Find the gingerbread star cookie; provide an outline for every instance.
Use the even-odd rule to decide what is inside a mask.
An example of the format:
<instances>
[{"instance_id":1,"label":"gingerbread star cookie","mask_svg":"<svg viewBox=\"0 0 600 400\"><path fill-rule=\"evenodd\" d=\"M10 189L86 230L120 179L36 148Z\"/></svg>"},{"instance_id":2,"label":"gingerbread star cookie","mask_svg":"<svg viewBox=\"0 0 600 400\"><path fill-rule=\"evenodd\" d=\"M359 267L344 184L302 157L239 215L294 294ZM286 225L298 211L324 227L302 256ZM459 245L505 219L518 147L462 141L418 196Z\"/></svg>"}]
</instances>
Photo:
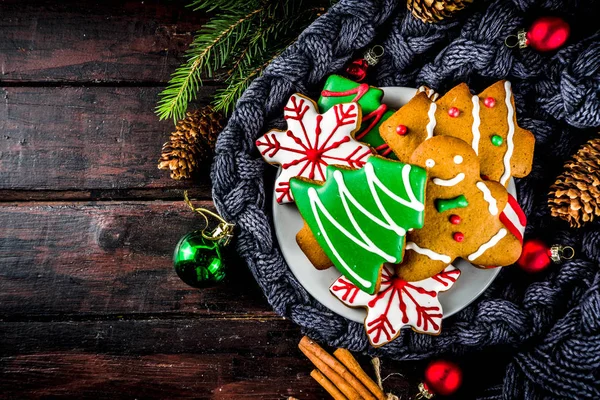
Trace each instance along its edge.
<instances>
[{"instance_id":1,"label":"gingerbread star cookie","mask_svg":"<svg viewBox=\"0 0 600 400\"><path fill-rule=\"evenodd\" d=\"M511 177L524 177L531 171L535 138L531 132L521 128L517 125L515 108L510 81L499 81L486 89L478 95L472 95L467 85L463 83L455 87L435 102L424 92L420 92L380 126L380 134L396 155L400 161L408 162L414 150L423 142L435 136L452 136L463 140L469 144L479 159L481 167L481 174L491 180L499 182L506 187Z\"/></svg>"},{"instance_id":2,"label":"gingerbread star cookie","mask_svg":"<svg viewBox=\"0 0 600 400\"><path fill-rule=\"evenodd\" d=\"M425 221L422 229L407 232L404 259L395 269L400 278L409 281L417 281L433 276L446 268L455 258L462 257L477 266L504 266L516 262L522 250L520 234L503 223L502 212L507 205L509 196L505 188L499 182L483 181L480 177L479 160L471 145L464 141L450 136L436 136L427 140L417 147L410 158L410 163L427 169L427 179L425 209Z\"/></svg>"},{"instance_id":3,"label":"gingerbread star cookie","mask_svg":"<svg viewBox=\"0 0 600 400\"><path fill-rule=\"evenodd\" d=\"M354 139L354 135L361 123L361 109L356 103L346 103L336 104L323 114L319 114L316 104L310 99L299 94L293 94L284 108L284 117L287 123L287 131L271 130L257 140L256 145L262 156L267 162L281 165L281 172L275 183L276 199L278 203L292 203L293 199L289 186L290 177L301 177L319 181L325 181L325 167L331 164L354 168L361 168L372 153L369 146L358 142Z\"/></svg>"}]
</instances>

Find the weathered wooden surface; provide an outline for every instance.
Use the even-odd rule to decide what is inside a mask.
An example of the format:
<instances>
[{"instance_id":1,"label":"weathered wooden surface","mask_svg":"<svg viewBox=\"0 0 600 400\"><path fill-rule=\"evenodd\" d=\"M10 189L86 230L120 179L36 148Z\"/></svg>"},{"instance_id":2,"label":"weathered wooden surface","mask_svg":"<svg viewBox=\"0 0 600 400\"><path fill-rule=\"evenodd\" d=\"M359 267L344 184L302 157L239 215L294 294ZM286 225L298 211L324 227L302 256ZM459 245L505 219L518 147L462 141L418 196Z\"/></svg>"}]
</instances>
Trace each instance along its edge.
<instances>
[{"instance_id":1,"label":"weathered wooden surface","mask_svg":"<svg viewBox=\"0 0 600 400\"><path fill-rule=\"evenodd\" d=\"M159 122L154 114L155 99L206 16L184 9L185 1L43 1L1 0L0 5L0 233L0 398L104 398L284 399L291 395L301 399L325 399L325 393L309 376L311 365L295 347L302 336L298 327L273 313L245 265L230 253L229 284L199 291L188 287L177 278L171 267L172 250L181 235L200 226L202 221L180 201L185 187L207 207L211 208L208 166L195 182L175 182L155 167L161 146L173 127L171 121ZM415 393L417 372L415 364L388 363L383 373L402 372L406 377L391 377L385 385L406 398L408 393ZM208 103L216 87L209 85L200 91L198 103Z\"/></svg>"},{"instance_id":2,"label":"weathered wooden surface","mask_svg":"<svg viewBox=\"0 0 600 400\"><path fill-rule=\"evenodd\" d=\"M172 181L165 172L156 169L162 143L166 141L173 126L171 121L159 122L153 112L160 88L130 87L0 87L0 97L3 101L0 112L0 190L21 191L85 191L95 198L121 191L121 199L131 190L171 189L185 187L185 183ZM208 164L206 171L196 185L201 187L203 193L209 193ZM213 92L213 88L203 88L200 93L201 98L209 99Z\"/></svg>"},{"instance_id":3,"label":"weathered wooden surface","mask_svg":"<svg viewBox=\"0 0 600 400\"><path fill-rule=\"evenodd\" d=\"M181 61L181 57L192 39L193 33L205 19L198 13L192 13L184 7L188 2L180 0L166 1L149 0L143 1L84 1L76 0L40 1L3 0L0 4L1 19L0 26L0 81L13 84L38 83L96 84L117 82L130 84L139 82L154 83L166 82L171 72Z\"/></svg>"}]
</instances>

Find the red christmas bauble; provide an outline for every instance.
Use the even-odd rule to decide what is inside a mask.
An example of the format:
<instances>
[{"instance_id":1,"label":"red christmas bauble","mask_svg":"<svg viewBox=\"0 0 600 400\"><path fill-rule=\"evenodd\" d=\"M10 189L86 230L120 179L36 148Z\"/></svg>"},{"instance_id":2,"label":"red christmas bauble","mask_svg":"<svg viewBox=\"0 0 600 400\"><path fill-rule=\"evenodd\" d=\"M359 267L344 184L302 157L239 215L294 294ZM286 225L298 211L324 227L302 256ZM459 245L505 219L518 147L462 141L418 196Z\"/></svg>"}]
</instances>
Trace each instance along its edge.
<instances>
[{"instance_id":1,"label":"red christmas bauble","mask_svg":"<svg viewBox=\"0 0 600 400\"><path fill-rule=\"evenodd\" d=\"M436 394L447 396L457 391L462 383L462 370L458 365L450 361L444 360L435 360L430 363L425 370L425 383L430 391Z\"/></svg>"},{"instance_id":2,"label":"red christmas bauble","mask_svg":"<svg viewBox=\"0 0 600 400\"><path fill-rule=\"evenodd\" d=\"M517 263L521 269L529 273L533 273L541 271L547 268L551 264L550 250L546 244L540 240L533 239L525 242L523 246L523 251Z\"/></svg>"},{"instance_id":3,"label":"red christmas bauble","mask_svg":"<svg viewBox=\"0 0 600 400\"><path fill-rule=\"evenodd\" d=\"M346 72L348 76L352 79L357 82L364 80L367 74L367 69L369 65L365 59L358 59L353 61L352 61L350 65L346 68Z\"/></svg>"},{"instance_id":4,"label":"red christmas bauble","mask_svg":"<svg viewBox=\"0 0 600 400\"><path fill-rule=\"evenodd\" d=\"M568 38L570 33L570 27L568 23L559 17L554 17L549 16L539 18L534 22L526 34L527 45L539 51L550 51L555 50L564 45Z\"/></svg>"}]
</instances>

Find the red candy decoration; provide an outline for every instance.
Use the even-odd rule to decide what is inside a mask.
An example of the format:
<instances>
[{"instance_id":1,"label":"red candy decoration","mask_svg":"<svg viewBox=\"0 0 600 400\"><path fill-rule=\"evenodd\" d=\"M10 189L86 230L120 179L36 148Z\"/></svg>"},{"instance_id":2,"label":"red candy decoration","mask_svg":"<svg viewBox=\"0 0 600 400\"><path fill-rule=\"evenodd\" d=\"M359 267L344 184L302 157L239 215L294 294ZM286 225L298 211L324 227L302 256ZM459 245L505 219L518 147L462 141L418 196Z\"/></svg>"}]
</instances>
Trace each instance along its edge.
<instances>
[{"instance_id":1,"label":"red candy decoration","mask_svg":"<svg viewBox=\"0 0 600 400\"><path fill-rule=\"evenodd\" d=\"M570 33L570 27L568 23L559 17L554 17L548 16L539 18L534 22L526 34L527 43L526 44L537 50L542 52L555 50L564 45L568 38Z\"/></svg>"},{"instance_id":2,"label":"red candy decoration","mask_svg":"<svg viewBox=\"0 0 600 400\"><path fill-rule=\"evenodd\" d=\"M540 240L534 239L525 242L523 246L523 251L517 263L521 269L529 273L535 273L545 269L551 264L550 250L546 244Z\"/></svg>"},{"instance_id":3,"label":"red candy decoration","mask_svg":"<svg viewBox=\"0 0 600 400\"><path fill-rule=\"evenodd\" d=\"M456 364L446 360L435 360L428 365L425 371L425 389L436 394L446 396L452 394L458 390L462 383L462 369Z\"/></svg>"},{"instance_id":4,"label":"red candy decoration","mask_svg":"<svg viewBox=\"0 0 600 400\"><path fill-rule=\"evenodd\" d=\"M364 80L367 74L367 70L369 65L365 59L359 59L352 61L350 65L346 69L346 73L348 77L357 82Z\"/></svg>"},{"instance_id":5,"label":"red candy decoration","mask_svg":"<svg viewBox=\"0 0 600 400\"><path fill-rule=\"evenodd\" d=\"M451 107L448 111L448 115L453 118L459 117L460 111L459 109L455 107Z\"/></svg>"},{"instance_id":6,"label":"red candy decoration","mask_svg":"<svg viewBox=\"0 0 600 400\"><path fill-rule=\"evenodd\" d=\"M449 218L450 223L454 225L457 225L461 223L461 217L455 214L452 214Z\"/></svg>"},{"instance_id":7,"label":"red candy decoration","mask_svg":"<svg viewBox=\"0 0 600 400\"><path fill-rule=\"evenodd\" d=\"M453 235L453 239L457 242L462 242L464 240L465 236L462 232L455 232Z\"/></svg>"},{"instance_id":8,"label":"red candy decoration","mask_svg":"<svg viewBox=\"0 0 600 400\"><path fill-rule=\"evenodd\" d=\"M396 133L399 135L406 135L408 128L404 125L401 124L396 127Z\"/></svg>"},{"instance_id":9,"label":"red candy decoration","mask_svg":"<svg viewBox=\"0 0 600 400\"><path fill-rule=\"evenodd\" d=\"M484 104L487 108L491 108L495 107L496 103L496 100L492 97L488 97L484 100Z\"/></svg>"}]
</instances>

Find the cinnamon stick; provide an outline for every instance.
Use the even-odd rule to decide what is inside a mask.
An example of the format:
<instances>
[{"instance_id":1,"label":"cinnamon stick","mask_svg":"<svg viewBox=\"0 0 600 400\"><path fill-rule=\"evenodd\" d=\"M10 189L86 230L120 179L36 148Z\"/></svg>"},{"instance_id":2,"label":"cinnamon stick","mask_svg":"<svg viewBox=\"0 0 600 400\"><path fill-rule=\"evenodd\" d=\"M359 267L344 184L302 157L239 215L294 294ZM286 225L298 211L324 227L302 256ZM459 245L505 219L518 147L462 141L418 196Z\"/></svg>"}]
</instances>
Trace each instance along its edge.
<instances>
[{"instance_id":1,"label":"cinnamon stick","mask_svg":"<svg viewBox=\"0 0 600 400\"><path fill-rule=\"evenodd\" d=\"M377 400L369 390L342 364L334 357L329 354L320 346L304 335L299 344L301 350L313 363L324 374L350 399L354 398L352 393L348 394L340 385L340 380L345 384L344 386L349 388L358 395L357 399L373 400ZM321 366L328 368L341 379L332 379Z\"/></svg>"},{"instance_id":2,"label":"cinnamon stick","mask_svg":"<svg viewBox=\"0 0 600 400\"><path fill-rule=\"evenodd\" d=\"M385 395L383 391L364 371L358 362L351 353L345 349L339 348L332 353L352 374L358 378L365 387L369 389L378 400L385 400Z\"/></svg>"},{"instance_id":3,"label":"cinnamon stick","mask_svg":"<svg viewBox=\"0 0 600 400\"><path fill-rule=\"evenodd\" d=\"M300 349L307 357L349 400L361 400L363 399L357 391L343 378L326 364L314 353L309 350L304 346L299 346Z\"/></svg>"},{"instance_id":4,"label":"cinnamon stick","mask_svg":"<svg viewBox=\"0 0 600 400\"><path fill-rule=\"evenodd\" d=\"M314 369L310 374L313 379L318 383L331 395L334 400L348 400L347 398L331 381L318 370Z\"/></svg>"}]
</instances>

